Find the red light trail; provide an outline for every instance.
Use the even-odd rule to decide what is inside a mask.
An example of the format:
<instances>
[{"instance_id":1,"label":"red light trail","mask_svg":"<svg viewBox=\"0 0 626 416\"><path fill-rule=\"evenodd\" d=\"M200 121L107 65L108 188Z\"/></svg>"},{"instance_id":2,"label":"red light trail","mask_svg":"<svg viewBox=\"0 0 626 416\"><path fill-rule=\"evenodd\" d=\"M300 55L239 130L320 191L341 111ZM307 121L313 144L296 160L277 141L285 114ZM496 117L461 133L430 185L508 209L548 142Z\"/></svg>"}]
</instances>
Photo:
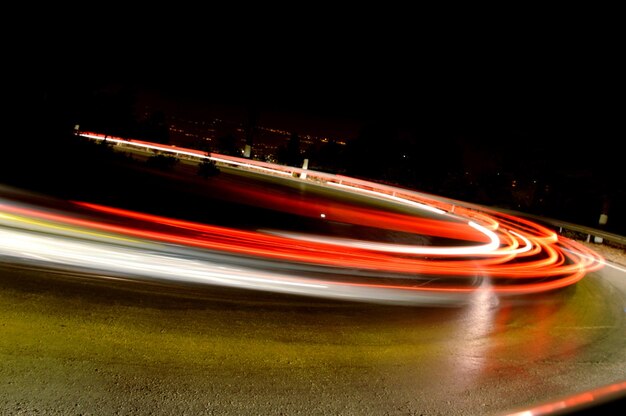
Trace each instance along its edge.
<instances>
[{"instance_id":1,"label":"red light trail","mask_svg":"<svg viewBox=\"0 0 626 416\"><path fill-rule=\"evenodd\" d=\"M383 200L387 206L399 205L410 214L368 207L352 207L338 203L330 207L252 189L249 196L260 205L308 217L323 218L343 223L411 233L438 241L446 238L446 244L434 245L398 244L386 241L370 241L280 230L243 230L183 220L83 202L75 202L76 213L55 212L0 200L0 254L48 260L56 264L71 264L86 267L94 260L102 269L118 267L118 272L170 278L174 266L180 280L188 279L213 284L235 285L260 290L276 290L315 296L337 297L371 301L377 300L410 302L415 295L417 304L429 295L441 301L451 294L455 301L466 295L485 288L499 295L537 293L573 285L587 274L602 267L602 256L576 242L562 237L545 227L526 219L470 204L338 175L333 175L307 170L305 179L295 177L306 170L146 142L106 137L113 143L198 158L209 158L217 162L267 175L281 175L287 180L311 182L332 190L333 194L358 194L361 199ZM79 236L88 240L105 240L109 246L115 241L124 246L159 245L160 254L157 263L151 263L149 258L116 264L115 257L92 246L84 257L67 255L60 246L47 247L49 240L35 242L33 234L17 236L16 230L30 230L34 228L47 234ZM171 246L179 250L191 249L212 256L229 256L228 264L221 264L213 259L204 268L175 259L163 248ZM104 136L88 133L83 136L104 141ZM254 270L255 261L263 264L263 270ZM16 244L21 238L31 243Z\"/></svg>"}]
</instances>

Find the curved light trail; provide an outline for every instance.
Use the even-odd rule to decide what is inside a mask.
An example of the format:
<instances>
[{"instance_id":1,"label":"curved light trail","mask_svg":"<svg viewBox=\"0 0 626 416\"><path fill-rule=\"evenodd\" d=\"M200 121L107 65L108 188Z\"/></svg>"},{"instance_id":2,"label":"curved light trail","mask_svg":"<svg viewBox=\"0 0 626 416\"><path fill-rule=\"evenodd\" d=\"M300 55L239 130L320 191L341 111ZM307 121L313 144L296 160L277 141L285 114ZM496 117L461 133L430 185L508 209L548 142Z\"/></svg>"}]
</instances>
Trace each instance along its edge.
<instances>
[{"instance_id":1,"label":"curved light trail","mask_svg":"<svg viewBox=\"0 0 626 416\"><path fill-rule=\"evenodd\" d=\"M261 162L134 140L106 137L117 145L172 153L197 160L208 158L218 163L267 175L278 175L286 180L303 181L331 189L336 193L358 194L360 198L382 200L388 206L401 206L404 214L378 208L333 206L321 213L318 205L258 191L253 198L278 210L344 223L412 233L435 243L416 245L309 234L283 230L243 230L194 222L83 202L75 202L69 210L52 210L0 198L0 257L6 261L43 264L50 266L141 278L200 283L350 300L422 304L455 304L467 302L471 293L486 289L499 296L527 294L562 288L576 283L588 273L602 267L602 259L597 253L534 222L486 208L408 190L347 177ZM89 133L82 136L97 140L105 140L105 136Z\"/></svg>"}]
</instances>

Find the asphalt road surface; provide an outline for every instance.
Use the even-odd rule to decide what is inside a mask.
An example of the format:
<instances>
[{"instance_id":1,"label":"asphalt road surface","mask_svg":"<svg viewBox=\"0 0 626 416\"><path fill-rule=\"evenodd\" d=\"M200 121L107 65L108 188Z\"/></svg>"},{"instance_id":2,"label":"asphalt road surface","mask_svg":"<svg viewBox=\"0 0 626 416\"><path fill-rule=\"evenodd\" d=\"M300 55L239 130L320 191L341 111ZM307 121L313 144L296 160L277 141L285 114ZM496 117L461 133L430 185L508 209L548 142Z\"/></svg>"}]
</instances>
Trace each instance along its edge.
<instances>
[{"instance_id":1,"label":"asphalt road surface","mask_svg":"<svg viewBox=\"0 0 626 416\"><path fill-rule=\"evenodd\" d=\"M575 284L548 291L502 296L488 290L469 291L463 303L403 305L319 298L311 296L164 280L133 279L104 270L87 273L81 268L64 267L53 270L25 245L26 262L15 262L4 256L0 263L0 414L147 415L151 414L224 415L478 415L502 415L581 392L623 382L626 378L626 266L613 263L591 272ZM2 229L5 235L14 231L12 223ZM6 221L23 214L11 213L2 218ZM67 227L56 227L59 233L69 232ZM43 220L28 225L40 227ZM84 253L69 253L75 258Z\"/></svg>"},{"instance_id":2,"label":"asphalt road surface","mask_svg":"<svg viewBox=\"0 0 626 416\"><path fill-rule=\"evenodd\" d=\"M179 287L123 281L104 281L85 276L3 267L0 273L0 414L303 414L380 415L497 414L623 380L626 373L624 272L608 267L589 276L571 288L539 296L515 298L499 302L494 299L476 299L475 303L457 308L389 306L310 299L285 295L229 289Z\"/></svg>"}]
</instances>

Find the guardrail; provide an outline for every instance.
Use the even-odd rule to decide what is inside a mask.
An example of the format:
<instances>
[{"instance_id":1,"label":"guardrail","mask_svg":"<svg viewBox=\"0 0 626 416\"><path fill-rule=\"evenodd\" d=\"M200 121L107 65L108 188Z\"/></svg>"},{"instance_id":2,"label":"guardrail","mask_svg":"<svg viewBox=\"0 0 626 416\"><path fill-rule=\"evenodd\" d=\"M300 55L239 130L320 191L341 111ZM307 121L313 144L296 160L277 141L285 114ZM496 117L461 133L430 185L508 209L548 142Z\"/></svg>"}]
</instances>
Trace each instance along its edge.
<instances>
[{"instance_id":1,"label":"guardrail","mask_svg":"<svg viewBox=\"0 0 626 416\"><path fill-rule=\"evenodd\" d=\"M566 230L576 232L586 236L586 242L592 242L594 237L600 237L603 241L605 240L621 246L626 247L626 236L619 235L591 227L575 224L560 220L534 215L512 210L500 209L500 211L514 215L528 218L544 224L550 225L558 229L559 234L561 234Z\"/></svg>"},{"instance_id":2,"label":"guardrail","mask_svg":"<svg viewBox=\"0 0 626 416\"><path fill-rule=\"evenodd\" d=\"M423 208L453 213L457 210L463 210L465 215L472 215L467 209L486 210L493 210L533 220L544 225L549 225L558 229L560 235L566 230L586 235L587 242L591 242L594 236L626 248L626 237L590 227L570 223L563 221L512 210L491 207L474 204L443 197L345 176L332 174L301 168L224 155L168 145L110 136L92 132L75 132L79 136L94 140L109 142L122 148L135 148L144 151L163 152L172 154L177 157L200 161L206 159L213 160L217 165L241 168L266 174L273 174L343 188L351 188L393 199L397 198L417 204Z\"/></svg>"}]
</instances>

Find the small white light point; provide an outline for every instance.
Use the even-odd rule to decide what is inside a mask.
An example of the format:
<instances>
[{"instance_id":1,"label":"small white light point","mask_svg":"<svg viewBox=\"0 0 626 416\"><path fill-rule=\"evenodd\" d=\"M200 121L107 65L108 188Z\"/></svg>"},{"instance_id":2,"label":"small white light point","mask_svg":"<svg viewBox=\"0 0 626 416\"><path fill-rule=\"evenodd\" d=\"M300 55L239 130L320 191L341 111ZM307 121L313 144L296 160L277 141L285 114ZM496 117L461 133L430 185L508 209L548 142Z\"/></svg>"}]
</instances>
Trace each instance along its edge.
<instances>
[{"instance_id":1,"label":"small white light point","mask_svg":"<svg viewBox=\"0 0 626 416\"><path fill-rule=\"evenodd\" d=\"M327 216L323 213L321 214L320 215L321 218L325 218Z\"/></svg>"}]
</instances>

